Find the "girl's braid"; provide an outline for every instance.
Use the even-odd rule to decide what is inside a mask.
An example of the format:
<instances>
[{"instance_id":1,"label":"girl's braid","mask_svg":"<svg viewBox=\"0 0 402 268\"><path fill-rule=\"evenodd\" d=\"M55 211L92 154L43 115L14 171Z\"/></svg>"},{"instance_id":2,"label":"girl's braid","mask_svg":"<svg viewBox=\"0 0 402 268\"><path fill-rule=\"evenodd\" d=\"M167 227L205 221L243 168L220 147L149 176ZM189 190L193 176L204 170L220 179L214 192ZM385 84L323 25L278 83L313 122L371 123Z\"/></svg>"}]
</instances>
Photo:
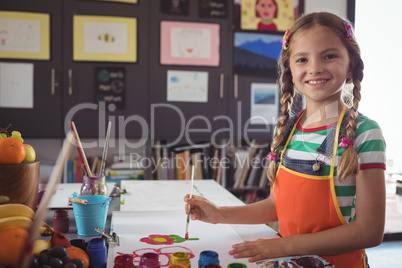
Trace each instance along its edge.
<instances>
[{"instance_id":1,"label":"girl's braid","mask_svg":"<svg viewBox=\"0 0 402 268\"><path fill-rule=\"evenodd\" d=\"M271 153L278 156L284 136L284 133L287 127L287 125L290 116L289 113L295 93L294 86L292 82L292 78L290 68L287 68L287 71L284 71L281 76L282 85L281 88L282 94L281 102L282 106L281 113L279 120L276 127L276 132L273 138L271 146ZM277 161L271 161L267 171L267 175L269 180L273 183L275 180L277 169Z\"/></svg>"},{"instance_id":2,"label":"girl's braid","mask_svg":"<svg viewBox=\"0 0 402 268\"><path fill-rule=\"evenodd\" d=\"M361 82L363 78L363 71L364 67L363 63L361 59L359 59L356 64L353 71L353 82L354 86L353 91L353 104L350 110L350 116L349 116L346 128L346 135L345 135L348 140L354 140L355 136L356 124L356 120L358 116L357 109L358 111L359 104L361 97ZM357 173L359 169L359 164L358 160L357 153L354 146L349 146L345 151L342 156L338 165L337 174L339 181L343 181L350 177L354 177Z\"/></svg>"}]
</instances>

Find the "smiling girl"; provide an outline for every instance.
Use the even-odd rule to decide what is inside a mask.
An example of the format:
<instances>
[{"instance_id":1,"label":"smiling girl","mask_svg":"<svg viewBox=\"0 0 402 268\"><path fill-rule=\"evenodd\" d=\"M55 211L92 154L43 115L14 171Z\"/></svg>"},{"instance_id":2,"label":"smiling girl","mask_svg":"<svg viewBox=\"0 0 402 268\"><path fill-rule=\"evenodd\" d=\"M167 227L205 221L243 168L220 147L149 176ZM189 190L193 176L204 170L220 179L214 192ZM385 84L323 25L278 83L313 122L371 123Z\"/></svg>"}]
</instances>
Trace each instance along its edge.
<instances>
[{"instance_id":1,"label":"smiling girl","mask_svg":"<svg viewBox=\"0 0 402 268\"><path fill-rule=\"evenodd\" d=\"M378 245L382 242L385 218L385 184L384 180L385 160L385 142L380 128L377 123L357 112L361 96L361 82L363 78L363 62L352 28L348 22L331 13L320 12L306 15L298 19L284 35L282 56L280 63L281 76L280 80L282 96L281 100L282 108L268 157L271 161L267 175L273 185L269 198L246 206L230 207L220 207L199 196L185 197L185 202L191 205L190 218L212 223L254 224L278 221L280 239L264 239L233 245L233 249L230 253L236 258L247 257L252 262L268 258L298 255L319 255L337 267L369 267L364 249ZM297 90L305 96L306 108L299 115L291 116L291 104ZM342 93L346 87L351 88L350 98L344 97Z\"/></svg>"}]
</instances>

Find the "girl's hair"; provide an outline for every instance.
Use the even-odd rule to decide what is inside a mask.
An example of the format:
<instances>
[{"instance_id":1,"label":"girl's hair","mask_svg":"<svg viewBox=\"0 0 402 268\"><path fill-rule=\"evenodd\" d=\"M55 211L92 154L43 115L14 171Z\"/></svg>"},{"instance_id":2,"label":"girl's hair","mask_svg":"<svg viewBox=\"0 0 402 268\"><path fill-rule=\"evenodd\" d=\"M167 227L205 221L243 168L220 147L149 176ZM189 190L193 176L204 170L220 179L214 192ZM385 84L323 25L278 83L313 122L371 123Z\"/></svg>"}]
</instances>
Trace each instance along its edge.
<instances>
[{"instance_id":1,"label":"girl's hair","mask_svg":"<svg viewBox=\"0 0 402 268\"><path fill-rule=\"evenodd\" d=\"M271 153L278 156L283 142L285 129L289 120L292 102L295 95L295 89L292 81L292 77L289 60L292 49L292 37L297 33L316 27L326 27L327 30L332 32L339 37L348 52L352 77L348 78L346 83L353 83L353 88L352 90L353 98L350 109L350 115L347 122L346 131L344 134L348 140L354 140L355 135L357 112L361 96L360 92L364 66L360 54L360 49L354 37L349 38L343 19L331 13L323 12L306 14L295 21L289 30L287 39L288 41L288 50L282 50L282 55L279 64L280 77L279 80L282 95L281 100L282 107L281 112L271 146ZM338 179L342 181L357 174L359 166L357 155L354 146L349 146L344 152L338 165L337 172ZM275 181L277 169L277 161L271 161L267 173L268 178L271 182Z\"/></svg>"},{"instance_id":2,"label":"girl's hair","mask_svg":"<svg viewBox=\"0 0 402 268\"><path fill-rule=\"evenodd\" d=\"M278 4L277 6L276 0L272 0L272 1L276 8L274 16L274 18L277 18L278 8ZM255 17L261 17L261 16L257 10L255 10ZM257 0L256 3L256 7L260 1L261 0Z\"/></svg>"}]
</instances>

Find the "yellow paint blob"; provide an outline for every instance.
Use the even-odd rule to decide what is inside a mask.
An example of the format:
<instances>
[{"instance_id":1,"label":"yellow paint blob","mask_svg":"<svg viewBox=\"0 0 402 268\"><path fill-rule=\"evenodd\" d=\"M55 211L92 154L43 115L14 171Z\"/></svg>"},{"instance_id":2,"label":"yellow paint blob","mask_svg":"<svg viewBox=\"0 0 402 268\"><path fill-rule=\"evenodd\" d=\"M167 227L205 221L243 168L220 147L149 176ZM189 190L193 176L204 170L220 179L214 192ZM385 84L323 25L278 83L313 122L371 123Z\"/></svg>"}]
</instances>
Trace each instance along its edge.
<instances>
[{"instance_id":1,"label":"yellow paint blob","mask_svg":"<svg viewBox=\"0 0 402 268\"><path fill-rule=\"evenodd\" d=\"M155 240L153 241L160 242L165 242L168 240L162 237L157 237L153 239Z\"/></svg>"}]
</instances>

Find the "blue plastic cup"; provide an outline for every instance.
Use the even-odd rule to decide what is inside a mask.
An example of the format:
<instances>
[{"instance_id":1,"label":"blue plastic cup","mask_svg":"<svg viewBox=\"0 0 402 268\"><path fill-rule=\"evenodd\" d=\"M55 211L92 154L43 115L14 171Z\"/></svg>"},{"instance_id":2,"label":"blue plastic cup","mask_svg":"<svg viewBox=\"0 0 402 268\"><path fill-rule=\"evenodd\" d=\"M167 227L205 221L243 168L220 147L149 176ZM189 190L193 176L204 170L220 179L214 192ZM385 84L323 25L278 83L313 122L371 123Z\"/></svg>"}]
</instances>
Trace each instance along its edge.
<instances>
[{"instance_id":1,"label":"blue plastic cup","mask_svg":"<svg viewBox=\"0 0 402 268\"><path fill-rule=\"evenodd\" d=\"M87 200L87 205L73 203L73 208L77 230L78 235L85 236L95 236L100 234L94 229L97 227L102 228L100 229L105 230L105 226L106 222L109 205L111 198L106 196L98 195L91 195L77 196L77 192L73 194L74 199L75 198Z\"/></svg>"}]
</instances>

